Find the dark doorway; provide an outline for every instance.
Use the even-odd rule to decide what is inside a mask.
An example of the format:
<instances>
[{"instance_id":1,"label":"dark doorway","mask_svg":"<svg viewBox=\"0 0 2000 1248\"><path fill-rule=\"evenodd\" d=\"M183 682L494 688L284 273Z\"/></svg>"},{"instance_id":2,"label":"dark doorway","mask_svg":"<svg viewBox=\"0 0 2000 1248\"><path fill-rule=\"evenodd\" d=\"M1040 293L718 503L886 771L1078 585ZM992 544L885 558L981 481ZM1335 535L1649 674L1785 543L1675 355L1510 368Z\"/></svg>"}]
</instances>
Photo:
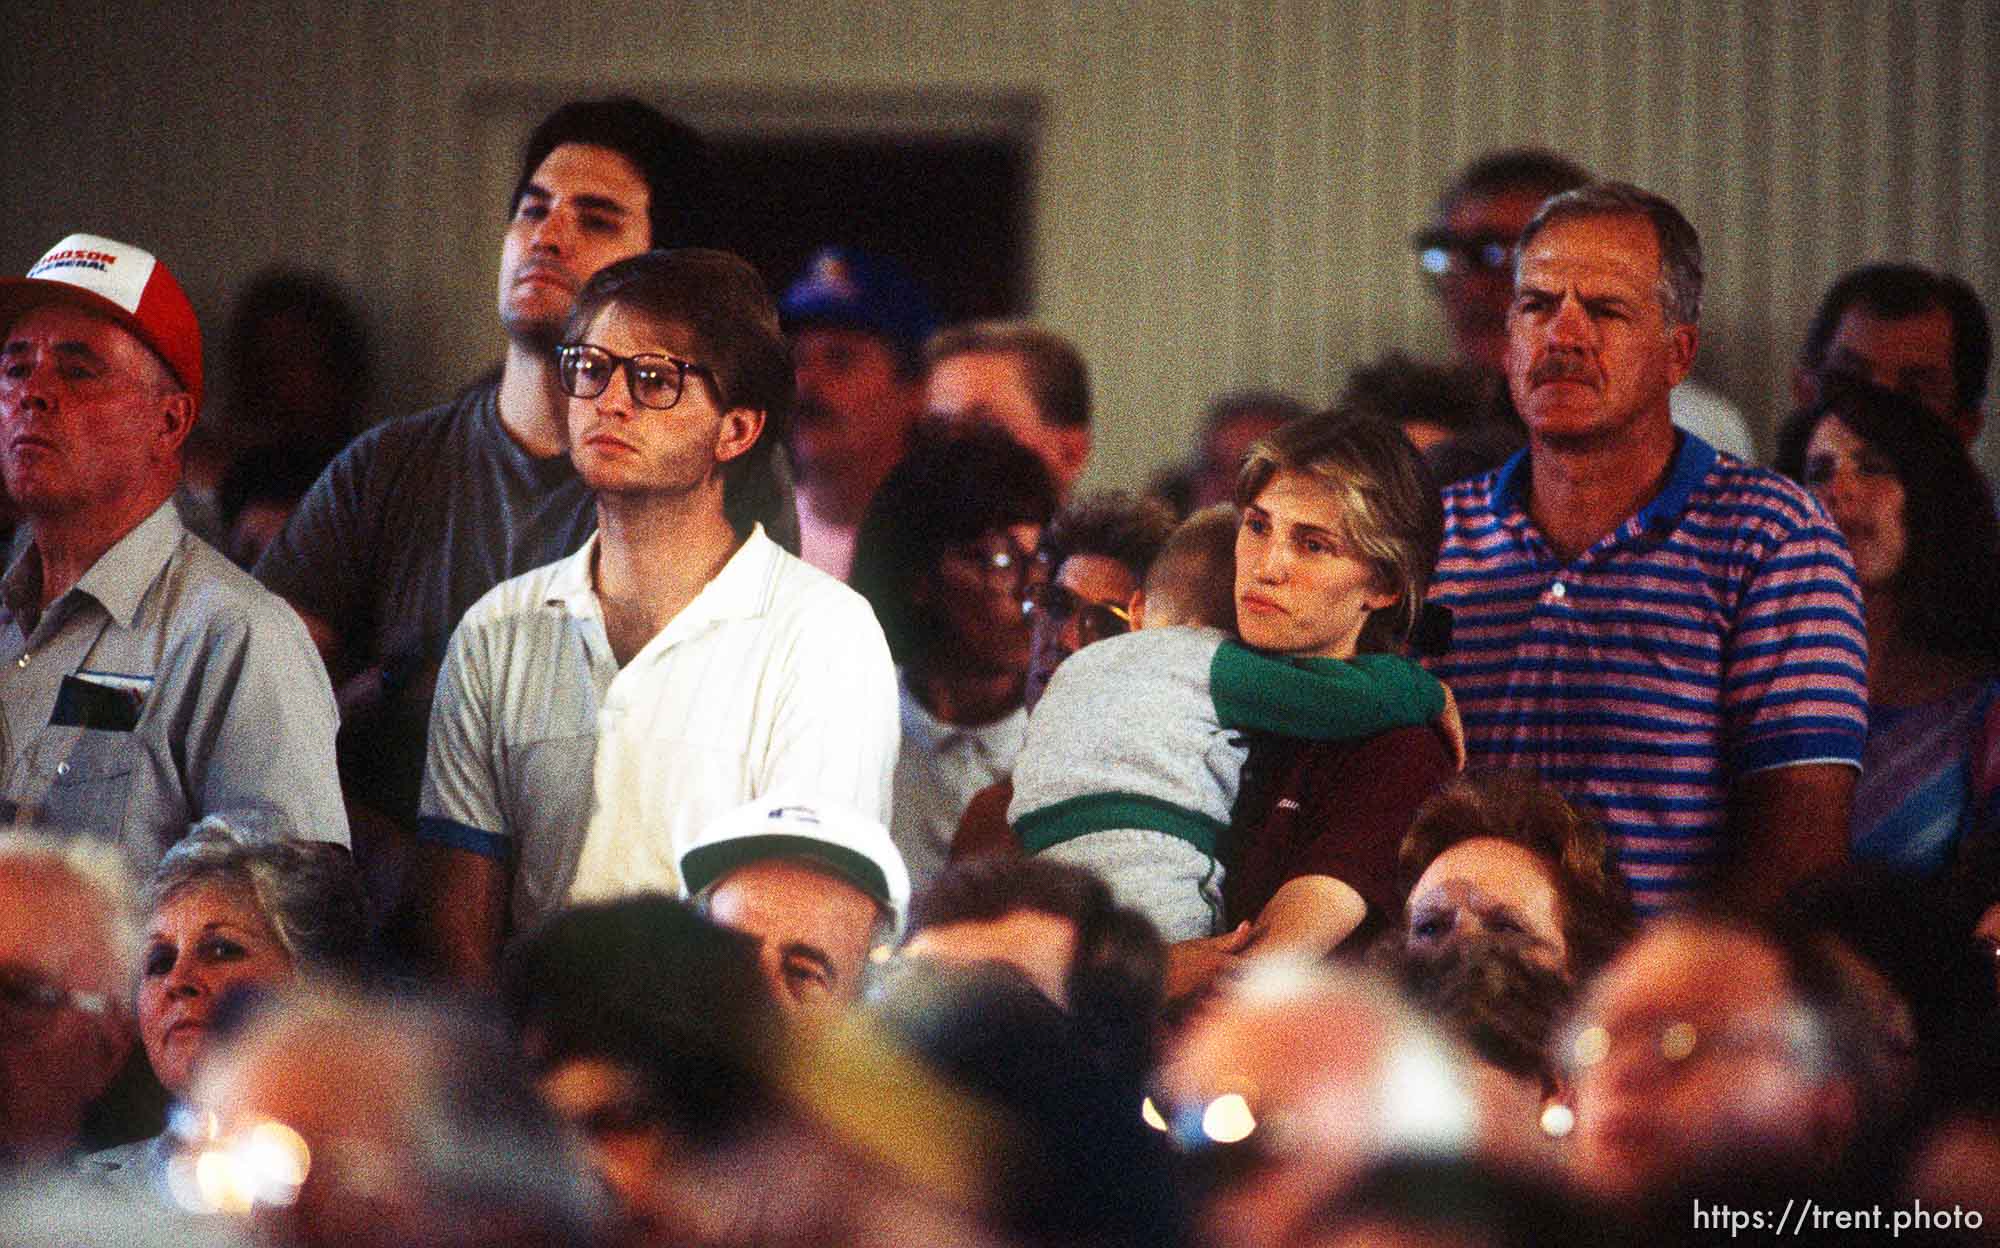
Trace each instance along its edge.
<instances>
[{"instance_id":1,"label":"dark doorway","mask_svg":"<svg viewBox=\"0 0 2000 1248\"><path fill-rule=\"evenodd\" d=\"M934 294L944 321L1019 314L1027 309L1028 201L1031 159L1025 145L1003 138L897 138L842 136L766 139L719 136L711 140L727 202L719 207L716 224L720 242L752 261L776 294L792 282L818 247L839 243L898 260Z\"/></svg>"}]
</instances>

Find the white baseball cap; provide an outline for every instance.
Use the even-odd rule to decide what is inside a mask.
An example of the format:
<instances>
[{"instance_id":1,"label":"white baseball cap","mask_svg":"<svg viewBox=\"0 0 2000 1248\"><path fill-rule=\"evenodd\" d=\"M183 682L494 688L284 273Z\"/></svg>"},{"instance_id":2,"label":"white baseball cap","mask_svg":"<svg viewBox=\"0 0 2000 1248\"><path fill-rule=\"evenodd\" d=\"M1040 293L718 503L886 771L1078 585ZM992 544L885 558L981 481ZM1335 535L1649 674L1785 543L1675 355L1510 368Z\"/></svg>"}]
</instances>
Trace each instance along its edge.
<instances>
[{"instance_id":1,"label":"white baseball cap","mask_svg":"<svg viewBox=\"0 0 2000 1248\"><path fill-rule=\"evenodd\" d=\"M769 859L803 859L825 868L886 907L900 931L912 890L906 864L882 823L848 808L830 804L762 799L735 809L707 826L679 856L679 869L685 890L692 897L744 864Z\"/></svg>"}]
</instances>

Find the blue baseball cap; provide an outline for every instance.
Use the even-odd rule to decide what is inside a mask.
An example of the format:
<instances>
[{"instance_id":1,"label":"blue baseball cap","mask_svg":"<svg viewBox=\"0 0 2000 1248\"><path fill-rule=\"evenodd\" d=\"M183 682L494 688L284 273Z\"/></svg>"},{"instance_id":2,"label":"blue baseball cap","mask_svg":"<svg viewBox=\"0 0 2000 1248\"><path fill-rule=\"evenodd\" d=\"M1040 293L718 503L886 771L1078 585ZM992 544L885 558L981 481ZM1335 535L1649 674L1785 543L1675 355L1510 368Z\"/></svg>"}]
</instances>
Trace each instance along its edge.
<instances>
[{"instance_id":1,"label":"blue baseball cap","mask_svg":"<svg viewBox=\"0 0 2000 1248\"><path fill-rule=\"evenodd\" d=\"M818 250L780 300L779 311L787 331L815 325L863 329L883 336L905 353L914 356L937 327L938 318L928 293L896 262L845 247L831 246Z\"/></svg>"}]
</instances>

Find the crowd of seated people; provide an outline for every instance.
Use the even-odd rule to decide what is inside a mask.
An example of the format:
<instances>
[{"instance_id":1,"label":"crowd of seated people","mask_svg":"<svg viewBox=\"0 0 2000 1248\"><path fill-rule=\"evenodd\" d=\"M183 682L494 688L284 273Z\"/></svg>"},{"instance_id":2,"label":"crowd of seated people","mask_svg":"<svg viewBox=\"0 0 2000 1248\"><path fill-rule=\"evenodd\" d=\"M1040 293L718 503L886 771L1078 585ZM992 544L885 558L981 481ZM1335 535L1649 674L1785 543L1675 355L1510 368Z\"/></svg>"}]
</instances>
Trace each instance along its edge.
<instances>
[{"instance_id":1,"label":"crowd of seated people","mask_svg":"<svg viewBox=\"0 0 2000 1248\"><path fill-rule=\"evenodd\" d=\"M360 320L322 278L286 271L259 280L236 323L231 424L202 427L203 337L165 252L74 234L0 289L0 455L9 538L0 584L0 1243L681 1246L956 1244L1006 1247L1696 1244L1771 1233L1807 1242L1987 1243L2000 1227L2000 540L1992 491L1970 456L1992 359L1987 314L1962 280L1903 264L1855 268L1815 312L1768 470L1736 412L1687 386L1702 341L1702 240L1674 203L1537 150L1493 153L1456 178L1415 240L1459 358L1367 363L1324 410L1266 389L1223 395L1165 499L1077 488L1092 449L1090 376L1077 346L1037 321L948 323L900 262L832 245L780 293L718 240L701 207L715 172L693 130L627 98L567 103L528 137L500 251L505 364L439 407L353 435L366 374Z\"/></svg>"}]
</instances>

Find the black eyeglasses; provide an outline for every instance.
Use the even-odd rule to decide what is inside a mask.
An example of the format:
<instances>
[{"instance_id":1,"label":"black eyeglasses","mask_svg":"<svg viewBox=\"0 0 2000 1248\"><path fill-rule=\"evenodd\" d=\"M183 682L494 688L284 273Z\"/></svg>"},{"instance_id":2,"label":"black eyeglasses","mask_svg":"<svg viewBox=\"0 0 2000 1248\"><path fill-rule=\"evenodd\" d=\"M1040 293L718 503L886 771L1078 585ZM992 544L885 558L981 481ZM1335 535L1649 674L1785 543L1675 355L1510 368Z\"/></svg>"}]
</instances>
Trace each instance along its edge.
<instances>
[{"instance_id":1,"label":"black eyeglasses","mask_svg":"<svg viewBox=\"0 0 2000 1248\"><path fill-rule=\"evenodd\" d=\"M663 354L643 353L625 358L589 343L566 344L557 349L558 376L561 389L572 397L588 399L603 394L617 369L624 368L628 390L637 403L652 410L672 409L683 395L688 374L705 376L712 387L716 384L713 371L704 365Z\"/></svg>"},{"instance_id":2,"label":"black eyeglasses","mask_svg":"<svg viewBox=\"0 0 2000 1248\"><path fill-rule=\"evenodd\" d=\"M1086 645L1131 631L1133 623L1130 613L1120 606L1087 600L1054 581L1030 585L1023 598L1023 612L1031 615L1039 613L1059 628L1073 617L1077 620L1081 643Z\"/></svg>"},{"instance_id":3,"label":"black eyeglasses","mask_svg":"<svg viewBox=\"0 0 2000 1248\"><path fill-rule=\"evenodd\" d=\"M1455 272L1461 274L1476 272L1494 274L1508 272L1514 259L1515 239L1507 235L1486 233L1461 235L1448 230L1436 229L1418 234L1413 240L1419 266L1433 278L1442 278Z\"/></svg>"}]
</instances>

